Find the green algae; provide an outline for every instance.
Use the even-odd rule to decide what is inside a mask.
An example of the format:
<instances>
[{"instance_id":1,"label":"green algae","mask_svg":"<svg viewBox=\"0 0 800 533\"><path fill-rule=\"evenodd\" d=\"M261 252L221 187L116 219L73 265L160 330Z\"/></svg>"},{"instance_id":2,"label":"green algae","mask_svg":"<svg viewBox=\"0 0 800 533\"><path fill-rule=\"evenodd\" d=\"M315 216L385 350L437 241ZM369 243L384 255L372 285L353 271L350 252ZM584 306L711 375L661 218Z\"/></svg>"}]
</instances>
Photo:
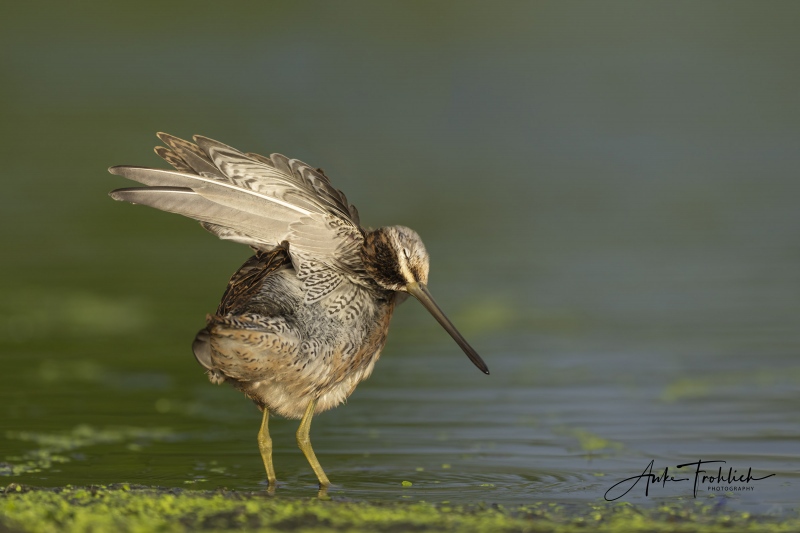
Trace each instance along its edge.
<instances>
[{"instance_id":1,"label":"green algae","mask_svg":"<svg viewBox=\"0 0 800 533\"><path fill-rule=\"evenodd\" d=\"M90 532L101 531L137 532L142 531L161 531L165 532L254 530L273 531L434 531L451 530L480 532L487 531L557 531L567 533L574 531L697 532L763 531L770 532L797 531L800 527L798 516L787 517L755 516L745 512L734 512L714 504L714 498L703 502L686 500L642 509L626 503L596 505L543 502L522 506L429 504L424 502L370 503L315 498L301 499L285 499L262 493L226 491L196 491L134 487L124 484L110 486L70 487L55 489L37 489L11 484L0 495L0 530L46 533L58 531Z\"/></svg>"},{"instance_id":2,"label":"green algae","mask_svg":"<svg viewBox=\"0 0 800 533\"><path fill-rule=\"evenodd\" d=\"M115 427L105 428L97 428L87 425L79 425L70 431L59 433L45 433L18 431L9 431L5 433L6 438L32 443L37 446L21 455L5 457L6 461L0 464L0 475L15 476L38 472L49 469L55 464L71 462L70 454L78 449L93 446L128 442L128 449L135 451L139 450L148 442L164 440L174 435L171 430L164 428Z\"/></svg>"},{"instance_id":3,"label":"green algae","mask_svg":"<svg viewBox=\"0 0 800 533\"><path fill-rule=\"evenodd\" d=\"M579 445L582 451L589 453L594 453L605 450L619 450L623 449L623 444L600 436L583 429L575 429L571 431L571 435L578 440Z\"/></svg>"},{"instance_id":4,"label":"green algae","mask_svg":"<svg viewBox=\"0 0 800 533\"><path fill-rule=\"evenodd\" d=\"M556 433L564 435L576 441L578 449L584 453L587 457L594 457L604 455L611 455L619 452L624 449L624 445L620 442L611 440L581 428L572 428L562 427L555 430Z\"/></svg>"}]
</instances>

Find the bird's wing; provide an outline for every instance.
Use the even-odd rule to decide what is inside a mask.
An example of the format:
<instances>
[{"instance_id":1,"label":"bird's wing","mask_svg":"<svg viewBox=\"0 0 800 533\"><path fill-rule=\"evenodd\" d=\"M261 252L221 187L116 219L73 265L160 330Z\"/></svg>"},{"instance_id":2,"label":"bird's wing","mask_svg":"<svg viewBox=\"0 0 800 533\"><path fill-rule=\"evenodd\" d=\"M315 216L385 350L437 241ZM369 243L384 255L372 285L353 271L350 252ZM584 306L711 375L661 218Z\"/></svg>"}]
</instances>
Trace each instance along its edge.
<instances>
[{"instance_id":1,"label":"bird's wing","mask_svg":"<svg viewBox=\"0 0 800 533\"><path fill-rule=\"evenodd\" d=\"M175 170L127 166L110 167L111 172L147 186L114 190L110 194L113 199L147 205L158 209L183 215L199 221L207 230L221 238L246 244L260 251L270 250L284 241L288 242L293 264L308 288L307 298L311 303L329 294L347 278L357 283L364 277L360 254L363 236L357 211L347 200L342 192L333 187L325 174L300 161L276 153L268 157L250 153L246 154L219 142L200 136L194 136L196 144L159 132L159 138L167 145L157 147L155 152L173 166Z\"/></svg>"}]
</instances>

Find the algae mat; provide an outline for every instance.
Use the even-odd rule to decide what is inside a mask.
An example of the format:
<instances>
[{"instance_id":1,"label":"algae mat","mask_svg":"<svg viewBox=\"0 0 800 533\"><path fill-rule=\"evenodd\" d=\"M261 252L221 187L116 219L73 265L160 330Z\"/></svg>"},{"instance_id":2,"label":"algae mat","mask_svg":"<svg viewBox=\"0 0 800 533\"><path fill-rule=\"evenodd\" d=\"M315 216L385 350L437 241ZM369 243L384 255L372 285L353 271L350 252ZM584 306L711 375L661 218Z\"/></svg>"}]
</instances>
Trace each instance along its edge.
<instances>
[{"instance_id":1,"label":"algae mat","mask_svg":"<svg viewBox=\"0 0 800 533\"><path fill-rule=\"evenodd\" d=\"M561 531L686 531L797 531L800 527L798 517L782 518L728 512L712 498L703 502L673 502L668 505L642 508L625 503L600 505L541 503L507 508L500 505L450 505L419 502L381 504L349 501L326 500L315 498L286 500L262 493L229 491L191 491L130 486L126 484L77 488L37 489L11 484L0 497L0 531L50 532L55 531L195 531L202 530L353 531L358 530L381 531Z\"/></svg>"}]
</instances>

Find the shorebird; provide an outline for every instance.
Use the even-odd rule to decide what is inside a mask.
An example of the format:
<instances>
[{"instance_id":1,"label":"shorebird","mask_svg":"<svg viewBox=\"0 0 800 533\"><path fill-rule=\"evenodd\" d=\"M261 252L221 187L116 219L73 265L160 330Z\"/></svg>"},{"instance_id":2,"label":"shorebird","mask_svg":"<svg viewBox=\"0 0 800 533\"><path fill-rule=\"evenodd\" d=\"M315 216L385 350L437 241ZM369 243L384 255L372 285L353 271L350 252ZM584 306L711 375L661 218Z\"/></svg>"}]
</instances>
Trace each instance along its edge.
<instances>
[{"instance_id":1,"label":"shorebird","mask_svg":"<svg viewBox=\"0 0 800 533\"><path fill-rule=\"evenodd\" d=\"M240 151L206 137L194 136L194 143L163 133L157 134L164 144L154 149L174 170L128 166L113 166L108 171L146 186L111 191L112 199L144 205L190 217L218 237L248 245L256 252L231 278L215 314L207 316L207 325L197 333L192 349L198 362L205 368L211 383L230 383L256 403L264 415L257 438L270 489L276 485L268 423L270 413L301 420L295 437L323 489L330 483L314 453L309 435L312 416L341 404L371 372L384 346L393 309L410 294L423 304L482 372L489 374L488 367L441 310L428 292L429 256L418 233L404 226L389 226L371 230L361 227L358 212L321 170L279 154L264 156Z\"/></svg>"}]
</instances>

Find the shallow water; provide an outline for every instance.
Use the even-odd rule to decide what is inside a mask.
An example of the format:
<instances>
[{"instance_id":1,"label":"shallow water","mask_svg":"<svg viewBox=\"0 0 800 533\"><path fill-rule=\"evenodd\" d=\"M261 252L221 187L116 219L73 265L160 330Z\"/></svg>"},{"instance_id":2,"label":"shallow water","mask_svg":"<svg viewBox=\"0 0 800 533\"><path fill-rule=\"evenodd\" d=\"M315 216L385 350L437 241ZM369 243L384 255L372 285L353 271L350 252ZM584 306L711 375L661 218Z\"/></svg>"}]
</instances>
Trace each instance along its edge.
<instances>
[{"instance_id":1,"label":"shallow water","mask_svg":"<svg viewBox=\"0 0 800 533\"><path fill-rule=\"evenodd\" d=\"M493 371L484 377L416 301L399 307L382 360L345 406L314 418L311 441L338 497L372 501L407 500L502 503L602 501L609 487L653 465L653 473L702 460L768 479L746 483L699 483L697 497L757 512L784 512L797 506L800 431L800 257L798 67L799 38L789 13L744 8L713 10L576 14L565 8L532 9L523 16L467 8L432 12L421 18L400 8L364 9L356 19L319 8L252 14L267 26L194 12L191 27L215 29L202 39L183 26L163 33L170 18L92 10L67 31L57 14L17 13L2 38L5 65L3 147L6 180L0 221L6 230L0 309L0 481L46 486L116 483L251 490L265 487L255 436L260 420L258 409L233 389L210 385L191 355L190 342L248 250L212 239L193 222L110 201L105 192L126 183L104 173L108 164L159 164L148 152L157 130L208 135L250 151L281 151L324 167L372 226L401 222L420 231L432 256L431 291ZM295 421L272 421L279 497L314 494L316 479L294 443ZM641 503L693 498L692 480L633 489L620 500ZM367 21L390 19L398 26L379 33ZM708 486L753 488L747 491L710 491ZM686 468L674 477L694 477Z\"/></svg>"}]
</instances>

